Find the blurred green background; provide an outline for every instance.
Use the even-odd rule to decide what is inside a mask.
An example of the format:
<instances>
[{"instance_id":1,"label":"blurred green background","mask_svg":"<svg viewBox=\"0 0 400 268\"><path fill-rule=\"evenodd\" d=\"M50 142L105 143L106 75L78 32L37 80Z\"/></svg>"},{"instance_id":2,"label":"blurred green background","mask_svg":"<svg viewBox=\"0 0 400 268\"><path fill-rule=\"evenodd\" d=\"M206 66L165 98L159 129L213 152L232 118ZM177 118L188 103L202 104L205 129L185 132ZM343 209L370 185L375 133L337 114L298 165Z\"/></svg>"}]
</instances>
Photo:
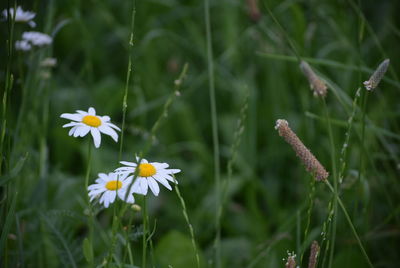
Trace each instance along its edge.
<instances>
[{"instance_id":1,"label":"blurred green background","mask_svg":"<svg viewBox=\"0 0 400 268\"><path fill-rule=\"evenodd\" d=\"M345 160L344 181L340 188L341 196L372 262L377 267L397 267L400 262L399 196L399 108L398 95L400 88L398 63L400 34L398 13L400 2L395 0L373 1L319 1L315 0L283 1L220 0L210 2L212 41L220 144L221 180L225 181L238 119L248 97L244 132L238 149L221 224L222 267L284 267L287 251L305 254L302 266L307 267L308 247L313 239L323 245L318 267L328 267L329 254L325 251L326 241L321 233L327 219L332 195L323 183L315 184L293 152L274 129L276 119L284 118L331 174L329 138L322 101L312 96L307 80L301 73L290 39L296 50L328 83L329 90L326 102L332 120L336 157L338 164L356 91L384 58L391 58L391 65L385 79L367 99L364 113L357 109ZM21 169L7 185L2 185L2 220L9 212L12 196L18 191L15 213L1 263L10 267L79 267L87 265L82 253L82 240L87 235L84 182L89 138L72 138L61 126L67 122L59 117L62 113L94 107L99 115L109 115L114 123L121 127L122 107L129 55L128 50L133 1L77 1L36 1L18 1L24 9L36 12L37 30L53 34L53 46L24 53L14 50L11 65L14 83L8 99L3 174L8 174L26 156ZM129 161L144 148L153 125L163 111L163 105L174 90L174 83L186 62L190 66L177 98L162 123L146 159L166 163L183 171L176 177L194 230L203 267L214 267L215 211L215 187L204 6L203 1L137 0L132 55L133 70L129 87L123 151L123 159ZM149 256L149 267L195 267L189 232L177 195L163 188L159 196L148 199L151 229L156 224ZM333 267L366 267L365 260L343 215L339 209ZM110 172L118 167L119 145L103 135L101 147L93 151L91 183L99 172ZM100 265L107 255L110 244L112 209L103 209L97 215L95 249L96 263ZM141 264L141 213L135 213L131 241L136 266ZM1 89L3 94L6 75L8 29L6 21L0 23L1 35ZM40 58L54 56L58 62L54 69L39 67ZM305 238L311 189L315 186L309 231ZM30 29L28 25L15 24L14 41ZM360 139L362 116L367 120L364 139ZM122 259L124 250L119 236L116 254ZM269 13L268 7L281 25L276 24ZM17 119L22 110L21 125L17 127ZM7 7L7 1L1 1L1 11Z\"/></svg>"}]
</instances>

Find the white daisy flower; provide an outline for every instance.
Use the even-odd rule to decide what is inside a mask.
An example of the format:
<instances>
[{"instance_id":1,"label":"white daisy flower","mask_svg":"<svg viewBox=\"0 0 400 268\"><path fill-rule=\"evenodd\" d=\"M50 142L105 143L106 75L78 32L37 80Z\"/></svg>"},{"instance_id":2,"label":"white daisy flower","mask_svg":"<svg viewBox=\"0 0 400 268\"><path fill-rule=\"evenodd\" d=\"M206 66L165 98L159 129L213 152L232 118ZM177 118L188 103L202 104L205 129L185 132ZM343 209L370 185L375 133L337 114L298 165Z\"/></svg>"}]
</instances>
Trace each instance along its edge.
<instances>
[{"instance_id":1,"label":"white daisy flower","mask_svg":"<svg viewBox=\"0 0 400 268\"><path fill-rule=\"evenodd\" d=\"M36 26L36 24L33 20L33 19L36 15L36 13L29 11L25 11L20 7L22 6L17 6L17 8L15 12L15 21L18 22L27 22L29 26L34 27ZM7 19L8 15L7 9L4 9L2 13L4 18ZM10 8L9 10L9 14L12 16L10 17L14 16L14 8Z\"/></svg>"},{"instance_id":2,"label":"white daisy flower","mask_svg":"<svg viewBox=\"0 0 400 268\"><path fill-rule=\"evenodd\" d=\"M110 122L110 116L97 116L94 108L90 107L88 112L77 110L77 113L72 114L70 113L64 113L59 117L63 118L68 119L75 121L67 124L63 125L63 127L72 127L69 132L70 136L78 137L83 137L90 132L93 138L95 147L98 148L101 143L101 137L100 133L103 133L112 137L116 143L118 140L118 135L115 130L122 131L118 127Z\"/></svg>"},{"instance_id":3,"label":"white daisy flower","mask_svg":"<svg viewBox=\"0 0 400 268\"><path fill-rule=\"evenodd\" d=\"M104 205L105 208L108 208L109 204L113 203L115 200L117 195L122 200L128 203L134 203L134 197L132 191L126 196L127 191L132 180L130 177L125 176L114 173L109 173L107 174L103 173L99 173L95 184L88 186L89 196L91 201L97 197L100 197L99 203Z\"/></svg>"},{"instance_id":4,"label":"white daisy flower","mask_svg":"<svg viewBox=\"0 0 400 268\"><path fill-rule=\"evenodd\" d=\"M154 162L149 163L146 159L142 159L139 165L136 163L124 161L119 162L126 166L118 168L115 171L116 173L124 175L132 174L129 178L134 178L135 174L136 168L139 167L137 176L135 181L132 187L132 191L139 194L146 195L149 187L154 195L158 196L160 189L157 183L160 183L168 189L172 191L172 187L170 186L168 181L175 183L179 183L174 179L173 174L179 173L182 170L178 169L166 169L170 166L166 163L162 163ZM137 161L139 161L139 157L136 157Z\"/></svg>"}]
</instances>

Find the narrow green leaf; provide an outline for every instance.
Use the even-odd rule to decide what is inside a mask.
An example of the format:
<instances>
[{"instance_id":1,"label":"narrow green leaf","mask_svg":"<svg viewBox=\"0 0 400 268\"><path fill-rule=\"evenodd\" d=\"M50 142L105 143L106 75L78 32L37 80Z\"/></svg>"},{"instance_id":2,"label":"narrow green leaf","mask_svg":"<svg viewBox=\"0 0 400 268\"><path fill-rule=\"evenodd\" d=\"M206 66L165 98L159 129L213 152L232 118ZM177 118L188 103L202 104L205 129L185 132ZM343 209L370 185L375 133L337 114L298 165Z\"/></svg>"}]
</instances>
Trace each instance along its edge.
<instances>
[{"instance_id":1,"label":"narrow green leaf","mask_svg":"<svg viewBox=\"0 0 400 268\"><path fill-rule=\"evenodd\" d=\"M1 176L0 177L0 187L4 185L9 181L18 175L20 171L21 171L26 160L28 156L28 153L27 153L22 157L21 157L17 164L14 167L8 174Z\"/></svg>"},{"instance_id":2,"label":"narrow green leaf","mask_svg":"<svg viewBox=\"0 0 400 268\"><path fill-rule=\"evenodd\" d=\"M0 260L4 251L5 245L7 242L6 240L8 235L14 218L16 203L18 193L16 192L13 197L10 208L8 212L6 217L4 227L3 225L0 239Z\"/></svg>"},{"instance_id":3,"label":"narrow green leaf","mask_svg":"<svg viewBox=\"0 0 400 268\"><path fill-rule=\"evenodd\" d=\"M90 263L92 262L93 258L93 250L91 246L91 244L88 237L86 237L83 241L83 253L85 257L86 260Z\"/></svg>"}]
</instances>

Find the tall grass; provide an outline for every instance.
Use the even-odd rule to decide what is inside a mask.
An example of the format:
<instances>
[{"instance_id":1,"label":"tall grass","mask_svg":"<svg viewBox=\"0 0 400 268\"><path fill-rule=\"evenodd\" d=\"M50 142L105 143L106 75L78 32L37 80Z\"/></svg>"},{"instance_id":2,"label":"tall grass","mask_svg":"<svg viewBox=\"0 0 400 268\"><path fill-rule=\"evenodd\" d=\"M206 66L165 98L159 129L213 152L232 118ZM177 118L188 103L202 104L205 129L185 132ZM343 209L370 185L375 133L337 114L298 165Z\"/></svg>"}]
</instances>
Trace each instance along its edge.
<instances>
[{"instance_id":1,"label":"tall grass","mask_svg":"<svg viewBox=\"0 0 400 268\"><path fill-rule=\"evenodd\" d=\"M295 251L297 265L307 268L310 245L316 240L321 247L316 267L398 267L400 207L400 184L398 180L399 146L397 99L400 83L397 69L399 26L396 19L399 2L387 0L371 3L360 1L199 1L108 1L94 2L76 1L62 2L49 0L19 3L23 9L36 12L36 29L10 19L0 21L0 69L1 123L0 138L0 267L7 267L93 267L284 267L288 252ZM170 192L163 189L158 196L136 197L135 207L118 200L106 210L96 202L89 204L86 189L97 173L113 171L121 160L133 161L135 155L183 170L175 176L179 184ZM118 145L105 136L99 149L93 148L89 158L87 144L92 142L88 136L81 139L68 136L59 114L94 106L99 114L107 114L122 129ZM272 127L278 118L287 118L292 128L328 171L330 175L325 183L314 180ZM40 31L53 34L54 43L25 53L15 49L15 41L21 39L23 31ZM300 60L307 62L329 89L325 99L314 98L307 81L299 67ZM385 58L392 59L388 71L375 89L368 93L362 84ZM57 66L52 69L41 66L46 57L57 57ZM0 10L17 6L15 1L0 2Z\"/></svg>"}]
</instances>

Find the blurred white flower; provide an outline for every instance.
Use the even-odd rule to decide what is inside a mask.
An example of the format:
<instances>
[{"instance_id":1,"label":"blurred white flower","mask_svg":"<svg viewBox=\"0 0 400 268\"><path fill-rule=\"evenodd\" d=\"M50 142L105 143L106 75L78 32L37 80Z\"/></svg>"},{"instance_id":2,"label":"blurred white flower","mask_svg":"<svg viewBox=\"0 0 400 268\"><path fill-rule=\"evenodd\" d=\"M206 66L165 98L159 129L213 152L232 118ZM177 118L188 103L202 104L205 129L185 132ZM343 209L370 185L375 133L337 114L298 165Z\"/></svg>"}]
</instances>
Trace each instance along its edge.
<instances>
[{"instance_id":1,"label":"blurred white flower","mask_svg":"<svg viewBox=\"0 0 400 268\"><path fill-rule=\"evenodd\" d=\"M43 59L41 63L39 64L43 67L55 67L57 64L57 60L58 59L49 57L44 59Z\"/></svg>"},{"instance_id":2,"label":"blurred white flower","mask_svg":"<svg viewBox=\"0 0 400 268\"><path fill-rule=\"evenodd\" d=\"M49 36L49 35L39 32L29 31L31 32L24 32L22 35L23 40L25 40L31 42L33 45L38 46L50 45L52 42L52 37Z\"/></svg>"},{"instance_id":3,"label":"blurred white flower","mask_svg":"<svg viewBox=\"0 0 400 268\"><path fill-rule=\"evenodd\" d=\"M128 203L134 203L134 197L132 191L127 195L128 186L131 184L132 179L128 177L119 175L115 173L109 173L107 174L103 173L99 173L95 184L88 186L89 196L91 201L97 197L100 197L99 203L104 205L105 208L108 208L109 204L113 203L115 200L117 195L122 200Z\"/></svg>"},{"instance_id":4,"label":"blurred white flower","mask_svg":"<svg viewBox=\"0 0 400 268\"><path fill-rule=\"evenodd\" d=\"M166 163L162 163L154 162L149 163L146 159L142 159L139 165L138 173L135 181L132 187L132 191L139 194L146 195L149 187L155 196L158 196L160 189L157 183L160 183L168 189L172 191L172 187L170 186L168 181L175 183L179 183L174 179L173 174L179 173L182 170L178 169L166 169L170 166ZM120 163L126 166L118 168L114 171L118 174L125 175L133 174L129 178L133 179L135 175L137 164L132 162L122 161ZM136 157L137 161L139 161L139 157Z\"/></svg>"},{"instance_id":5,"label":"blurred white flower","mask_svg":"<svg viewBox=\"0 0 400 268\"><path fill-rule=\"evenodd\" d=\"M19 40L21 41L16 41L15 46L16 49L18 50L27 51L31 50L32 46L27 40Z\"/></svg>"},{"instance_id":6,"label":"blurred white flower","mask_svg":"<svg viewBox=\"0 0 400 268\"><path fill-rule=\"evenodd\" d=\"M36 13L29 11L25 11L20 7L22 6L17 6L17 8L15 12L15 21L18 22L24 22L28 23L29 26L34 27L36 26L36 24L33 20L33 19L36 15ZM7 19L8 17L8 13L6 8L2 13L4 18ZM10 8L9 11L11 18L14 14L14 8Z\"/></svg>"},{"instance_id":7,"label":"blurred white flower","mask_svg":"<svg viewBox=\"0 0 400 268\"><path fill-rule=\"evenodd\" d=\"M37 46L39 47L51 44L53 40L51 39L53 38L48 35L40 32L35 32L32 31L28 32L24 32L22 35L22 40L16 41L15 46L17 50L27 51L33 48L31 47L33 46Z\"/></svg>"},{"instance_id":8,"label":"blurred white flower","mask_svg":"<svg viewBox=\"0 0 400 268\"><path fill-rule=\"evenodd\" d=\"M90 107L88 112L77 110L77 113L72 114L70 113L64 113L59 117L63 118L68 119L75 121L67 124L63 125L63 127L72 127L69 132L70 137L72 135L75 137L83 137L90 132L93 138L95 147L98 148L101 143L101 133L111 136L116 143L118 140L118 135L115 130L120 131L120 128L110 122L110 116L97 116L94 108Z\"/></svg>"}]
</instances>

